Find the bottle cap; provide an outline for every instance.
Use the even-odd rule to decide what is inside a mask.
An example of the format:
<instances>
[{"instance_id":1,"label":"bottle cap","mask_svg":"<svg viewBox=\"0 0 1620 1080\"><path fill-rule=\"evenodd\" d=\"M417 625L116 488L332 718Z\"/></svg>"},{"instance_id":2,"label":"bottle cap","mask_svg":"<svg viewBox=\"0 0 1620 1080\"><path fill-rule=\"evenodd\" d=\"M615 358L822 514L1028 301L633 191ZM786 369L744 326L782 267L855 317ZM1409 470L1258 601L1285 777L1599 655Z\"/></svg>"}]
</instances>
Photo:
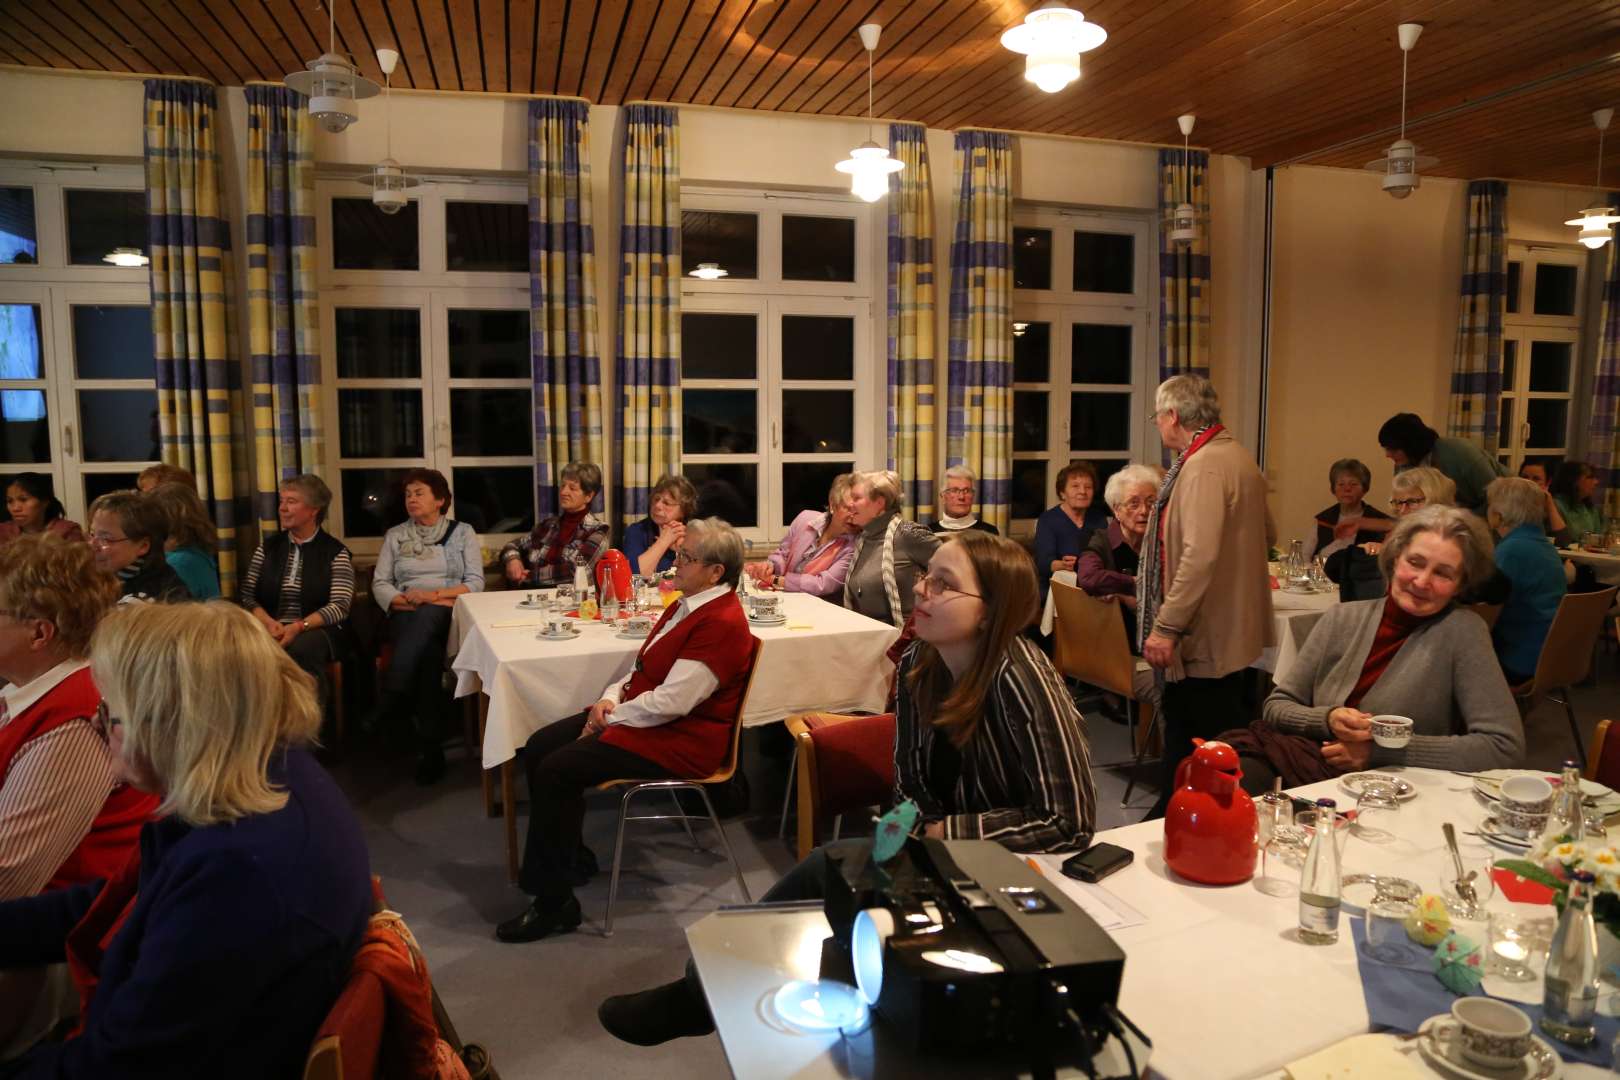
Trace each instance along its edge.
<instances>
[{"instance_id":1,"label":"bottle cap","mask_svg":"<svg viewBox=\"0 0 1620 1080\"><path fill-rule=\"evenodd\" d=\"M1571 769L1579 769L1579 764L1573 760L1566 759L1561 766L1566 770Z\"/></svg>"},{"instance_id":2,"label":"bottle cap","mask_svg":"<svg viewBox=\"0 0 1620 1080\"><path fill-rule=\"evenodd\" d=\"M1336 807L1336 800L1329 798L1321 798L1316 801L1315 806L1331 809Z\"/></svg>"},{"instance_id":3,"label":"bottle cap","mask_svg":"<svg viewBox=\"0 0 1620 1080\"><path fill-rule=\"evenodd\" d=\"M1578 869L1571 874L1575 880L1589 885L1595 881L1595 875L1589 871Z\"/></svg>"}]
</instances>

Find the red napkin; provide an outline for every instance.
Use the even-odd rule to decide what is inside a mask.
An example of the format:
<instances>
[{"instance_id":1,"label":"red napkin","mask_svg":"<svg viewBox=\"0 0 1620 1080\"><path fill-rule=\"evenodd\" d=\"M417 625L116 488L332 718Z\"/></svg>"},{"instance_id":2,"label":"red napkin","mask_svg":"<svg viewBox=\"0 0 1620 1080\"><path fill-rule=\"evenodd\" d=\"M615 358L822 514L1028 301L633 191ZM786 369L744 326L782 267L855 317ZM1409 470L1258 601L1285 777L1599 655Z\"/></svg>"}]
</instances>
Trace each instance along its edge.
<instances>
[{"instance_id":1,"label":"red napkin","mask_svg":"<svg viewBox=\"0 0 1620 1080\"><path fill-rule=\"evenodd\" d=\"M1552 904L1554 891L1546 885L1524 878L1507 869L1498 867L1492 870L1492 877L1503 897L1511 902L1535 904Z\"/></svg>"}]
</instances>

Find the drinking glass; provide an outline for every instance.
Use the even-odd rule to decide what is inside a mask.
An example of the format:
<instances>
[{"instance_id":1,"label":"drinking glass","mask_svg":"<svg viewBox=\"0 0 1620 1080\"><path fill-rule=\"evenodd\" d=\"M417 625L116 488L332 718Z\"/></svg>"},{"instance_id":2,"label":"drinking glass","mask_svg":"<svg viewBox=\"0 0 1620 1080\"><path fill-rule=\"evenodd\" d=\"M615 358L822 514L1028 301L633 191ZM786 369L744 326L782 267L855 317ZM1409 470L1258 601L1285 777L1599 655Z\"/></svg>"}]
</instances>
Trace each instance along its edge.
<instances>
[{"instance_id":1,"label":"drinking glass","mask_svg":"<svg viewBox=\"0 0 1620 1080\"><path fill-rule=\"evenodd\" d=\"M1356 805L1356 817L1351 829L1359 839L1372 843L1389 843L1395 839L1394 829L1401 806L1395 785L1377 781L1368 781L1363 784Z\"/></svg>"},{"instance_id":2,"label":"drinking glass","mask_svg":"<svg viewBox=\"0 0 1620 1080\"><path fill-rule=\"evenodd\" d=\"M1256 884L1258 890L1268 895L1288 895L1294 891L1293 885L1285 879L1270 877L1268 862L1273 844L1282 840L1280 833L1289 830L1294 822L1293 806L1290 797L1278 790L1264 794L1255 800L1257 816L1257 839L1261 860L1261 872Z\"/></svg>"},{"instance_id":3,"label":"drinking glass","mask_svg":"<svg viewBox=\"0 0 1620 1080\"><path fill-rule=\"evenodd\" d=\"M1442 850L1437 856L1441 885L1440 893L1449 912L1456 917L1468 919L1480 919L1486 903L1494 893L1494 882L1490 874L1495 860L1495 851L1483 843L1459 841L1458 850L1465 877L1472 874L1468 882L1473 888L1474 898L1472 904L1460 896L1457 889L1457 872L1449 849Z\"/></svg>"},{"instance_id":4,"label":"drinking glass","mask_svg":"<svg viewBox=\"0 0 1620 1080\"><path fill-rule=\"evenodd\" d=\"M1366 907L1366 938L1363 948L1364 955L1383 963L1396 964L1406 960L1411 952L1404 922L1416 907L1410 899L1384 894L1376 894Z\"/></svg>"},{"instance_id":5,"label":"drinking glass","mask_svg":"<svg viewBox=\"0 0 1620 1080\"><path fill-rule=\"evenodd\" d=\"M575 587L570 583L558 584L555 595L563 611L574 610L576 599Z\"/></svg>"},{"instance_id":6,"label":"drinking glass","mask_svg":"<svg viewBox=\"0 0 1620 1080\"><path fill-rule=\"evenodd\" d=\"M1539 978L1534 965L1545 958L1555 926L1551 916L1532 916L1517 910L1489 912L1487 971L1509 981L1526 982Z\"/></svg>"}]
</instances>

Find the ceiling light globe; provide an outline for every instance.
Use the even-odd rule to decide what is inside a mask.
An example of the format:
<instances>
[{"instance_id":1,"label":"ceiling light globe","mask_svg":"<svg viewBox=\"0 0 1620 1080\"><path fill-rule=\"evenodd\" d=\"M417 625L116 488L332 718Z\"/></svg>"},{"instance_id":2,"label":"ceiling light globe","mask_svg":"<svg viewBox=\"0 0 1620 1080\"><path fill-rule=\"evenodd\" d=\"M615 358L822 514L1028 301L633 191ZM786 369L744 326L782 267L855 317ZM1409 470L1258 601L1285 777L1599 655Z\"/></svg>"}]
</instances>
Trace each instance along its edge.
<instances>
[{"instance_id":1,"label":"ceiling light globe","mask_svg":"<svg viewBox=\"0 0 1620 1080\"><path fill-rule=\"evenodd\" d=\"M359 118L352 101L340 97L323 96L310 98L310 116L325 130L333 134L338 134L344 131Z\"/></svg>"},{"instance_id":2,"label":"ceiling light globe","mask_svg":"<svg viewBox=\"0 0 1620 1080\"><path fill-rule=\"evenodd\" d=\"M1027 56L1025 64L1025 79L1047 93L1058 93L1081 77L1081 67L1078 53L1053 52L1043 49Z\"/></svg>"}]
</instances>

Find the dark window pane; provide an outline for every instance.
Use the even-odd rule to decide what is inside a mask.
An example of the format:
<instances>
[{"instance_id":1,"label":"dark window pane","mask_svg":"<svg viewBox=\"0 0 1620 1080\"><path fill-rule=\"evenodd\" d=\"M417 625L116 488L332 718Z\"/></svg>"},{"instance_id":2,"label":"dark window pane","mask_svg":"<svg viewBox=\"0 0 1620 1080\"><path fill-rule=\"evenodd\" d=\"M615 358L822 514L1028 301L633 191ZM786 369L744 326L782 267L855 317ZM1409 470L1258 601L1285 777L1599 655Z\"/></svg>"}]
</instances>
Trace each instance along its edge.
<instances>
[{"instance_id":1,"label":"dark window pane","mask_svg":"<svg viewBox=\"0 0 1620 1080\"><path fill-rule=\"evenodd\" d=\"M88 379L155 379L150 306L72 305L75 369L78 377Z\"/></svg>"},{"instance_id":2,"label":"dark window pane","mask_svg":"<svg viewBox=\"0 0 1620 1080\"><path fill-rule=\"evenodd\" d=\"M1050 374L1050 324L1045 322L1013 323L1014 382L1048 382ZM1025 328L1019 331L1021 325Z\"/></svg>"},{"instance_id":3,"label":"dark window pane","mask_svg":"<svg viewBox=\"0 0 1620 1080\"><path fill-rule=\"evenodd\" d=\"M530 456L533 452L533 416L529 389L451 389L450 396L452 439L452 452L458 456Z\"/></svg>"},{"instance_id":4,"label":"dark window pane","mask_svg":"<svg viewBox=\"0 0 1620 1080\"><path fill-rule=\"evenodd\" d=\"M834 479L839 475L853 470L855 464L851 461L844 462L790 463L782 465L783 497L783 520L779 523L784 527L790 525L799 513L808 509L822 510L827 504L827 495Z\"/></svg>"},{"instance_id":5,"label":"dark window pane","mask_svg":"<svg viewBox=\"0 0 1620 1080\"><path fill-rule=\"evenodd\" d=\"M1079 384L1110 384L1129 385L1132 381L1132 327L1123 325L1093 324L1075 324L1072 329L1072 382Z\"/></svg>"},{"instance_id":6,"label":"dark window pane","mask_svg":"<svg viewBox=\"0 0 1620 1080\"><path fill-rule=\"evenodd\" d=\"M110 492L135 489L139 472L114 472L112 473L85 473L82 478L86 507L90 506L99 497ZM82 524L88 529L87 521Z\"/></svg>"},{"instance_id":7,"label":"dark window pane","mask_svg":"<svg viewBox=\"0 0 1620 1080\"><path fill-rule=\"evenodd\" d=\"M740 390L689 389L683 391L682 398L684 452L688 454L707 453L752 453L758 449L758 435L756 393L753 389Z\"/></svg>"},{"instance_id":8,"label":"dark window pane","mask_svg":"<svg viewBox=\"0 0 1620 1080\"><path fill-rule=\"evenodd\" d=\"M534 475L532 466L463 466L453 469L453 515L457 520L467 522L479 535L497 533L528 533L534 526L533 505L535 496Z\"/></svg>"},{"instance_id":9,"label":"dark window pane","mask_svg":"<svg viewBox=\"0 0 1620 1080\"><path fill-rule=\"evenodd\" d=\"M1506 298L1506 312L1510 314L1517 313L1520 308L1520 293L1522 286L1522 263L1518 261L1511 261L1507 263Z\"/></svg>"},{"instance_id":10,"label":"dark window pane","mask_svg":"<svg viewBox=\"0 0 1620 1080\"><path fill-rule=\"evenodd\" d=\"M757 316L749 314L682 312L682 341L681 374L683 379L754 379L757 371Z\"/></svg>"},{"instance_id":11,"label":"dark window pane","mask_svg":"<svg viewBox=\"0 0 1620 1080\"><path fill-rule=\"evenodd\" d=\"M1092 450L1129 450L1129 415L1131 396L1127 394L1099 393L1072 393L1071 398L1070 427L1070 449L1075 451Z\"/></svg>"},{"instance_id":12,"label":"dark window pane","mask_svg":"<svg viewBox=\"0 0 1620 1080\"><path fill-rule=\"evenodd\" d=\"M450 378L530 378L532 370L530 356L530 313L525 310L477 310L449 309L448 316Z\"/></svg>"},{"instance_id":13,"label":"dark window pane","mask_svg":"<svg viewBox=\"0 0 1620 1080\"><path fill-rule=\"evenodd\" d=\"M75 190L64 191L67 221L69 262L76 265L104 265L104 257L118 247L131 248L145 253L148 245L146 202L145 192L89 189Z\"/></svg>"},{"instance_id":14,"label":"dark window pane","mask_svg":"<svg viewBox=\"0 0 1620 1080\"><path fill-rule=\"evenodd\" d=\"M340 471L340 497L343 508L343 530L346 537L380 537L391 527L406 520L402 480L406 470L394 468L347 468Z\"/></svg>"},{"instance_id":15,"label":"dark window pane","mask_svg":"<svg viewBox=\"0 0 1620 1080\"><path fill-rule=\"evenodd\" d=\"M782 394L783 404L783 450L787 453L847 453L853 450L854 428L854 391L784 390Z\"/></svg>"},{"instance_id":16,"label":"dark window pane","mask_svg":"<svg viewBox=\"0 0 1620 1080\"><path fill-rule=\"evenodd\" d=\"M1565 446L1568 440L1568 423L1569 401L1562 399L1530 399L1525 403L1526 417L1530 427L1530 435L1526 442L1526 448L1536 449L1559 448Z\"/></svg>"},{"instance_id":17,"label":"dark window pane","mask_svg":"<svg viewBox=\"0 0 1620 1080\"><path fill-rule=\"evenodd\" d=\"M446 225L446 264L449 271L498 272L529 272L527 205L520 204L449 201L445 203Z\"/></svg>"},{"instance_id":18,"label":"dark window pane","mask_svg":"<svg viewBox=\"0 0 1620 1080\"><path fill-rule=\"evenodd\" d=\"M159 456L156 390L82 390L78 392L83 456L84 461L96 462L156 460Z\"/></svg>"},{"instance_id":19,"label":"dark window pane","mask_svg":"<svg viewBox=\"0 0 1620 1080\"><path fill-rule=\"evenodd\" d=\"M1014 228L1012 248L1014 288L1023 289L1049 290L1052 286L1052 234L1050 230Z\"/></svg>"},{"instance_id":20,"label":"dark window pane","mask_svg":"<svg viewBox=\"0 0 1620 1080\"><path fill-rule=\"evenodd\" d=\"M1500 424L1499 428L1501 441L1507 444L1516 445L1518 436L1513 420L1515 404L1514 400L1510 398L1503 398L1501 402Z\"/></svg>"},{"instance_id":21,"label":"dark window pane","mask_svg":"<svg viewBox=\"0 0 1620 1080\"><path fill-rule=\"evenodd\" d=\"M1513 339L1505 339L1504 344L1502 386L1504 391L1511 392L1514 387L1518 346L1518 341Z\"/></svg>"},{"instance_id":22,"label":"dark window pane","mask_svg":"<svg viewBox=\"0 0 1620 1080\"><path fill-rule=\"evenodd\" d=\"M50 462L49 429L45 393L40 390L0 390L0 461L15 463L37 464Z\"/></svg>"},{"instance_id":23,"label":"dark window pane","mask_svg":"<svg viewBox=\"0 0 1620 1080\"><path fill-rule=\"evenodd\" d=\"M8 188L0 188L0 264L9 263L23 264L37 263L38 258L34 195L32 187Z\"/></svg>"},{"instance_id":24,"label":"dark window pane","mask_svg":"<svg viewBox=\"0 0 1620 1080\"><path fill-rule=\"evenodd\" d=\"M1111 512L1103 501L1103 494L1108 478L1131 462L1126 458L1103 459L1092 458L1083 460L1089 460L1097 472L1098 478L1095 490L1096 494L1094 500L1095 504L1101 507L1112 516Z\"/></svg>"},{"instance_id":25,"label":"dark window pane","mask_svg":"<svg viewBox=\"0 0 1620 1080\"><path fill-rule=\"evenodd\" d=\"M338 395L341 454L346 458L373 458L418 457L423 455L421 391L414 389L340 389Z\"/></svg>"},{"instance_id":26,"label":"dark window pane","mask_svg":"<svg viewBox=\"0 0 1620 1080\"><path fill-rule=\"evenodd\" d=\"M1016 519L1035 519L1056 500L1047 482L1047 461L1026 459L1013 461L1011 516Z\"/></svg>"},{"instance_id":27,"label":"dark window pane","mask_svg":"<svg viewBox=\"0 0 1620 1080\"><path fill-rule=\"evenodd\" d=\"M698 489L697 517L718 517L736 527L756 527L759 522L758 505L758 467L752 464L714 463L706 464L686 463L681 471Z\"/></svg>"},{"instance_id":28,"label":"dark window pane","mask_svg":"<svg viewBox=\"0 0 1620 1080\"><path fill-rule=\"evenodd\" d=\"M1529 391L1568 392L1570 388L1571 367L1573 358L1573 344L1565 342L1531 341L1530 349Z\"/></svg>"},{"instance_id":29,"label":"dark window pane","mask_svg":"<svg viewBox=\"0 0 1620 1080\"><path fill-rule=\"evenodd\" d=\"M1134 237L1130 234L1096 233L1077 230L1074 234L1073 269L1073 290L1079 292L1129 293L1134 292Z\"/></svg>"},{"instance_id":30,"label":"dark window pane","mask_svg":"<svg viewBox=\"0 0 1620 1080\"><path fill-rule=\"evenodd\" d=\"M782 320L782 377L787 380L849 380L854 378L854 319L841 316L783 315Z\"/></svg>"},{"instance_id":31,"label":"dark window pane","mask_svg":"<svg viewBox=\"0 0 1620 1080\"><path fill-rule=\"evenodd\" d=\"M1575 314L1577 301L1576 290L1578 273L1575 266L1544 263L1536 267L1534 289L1533 314L1542 315L1569 316Z\"/></svg>"},{"instance_id":32,"label":"dark window pane","mask_svg":"<svg viewBox=\"0 0 1620 1080\"><path fill-rule=\"evenodd\" d=\"M419 269L419 203L412 199L396 214L385 214L373 205L369 198L333 198L332 203L333 229L333 266L338 270L415 271Z\"/></svg>"},{"instance_id":33,"label":"dark window pane","mask_svg":"<svg viewBox=\"0 0 1620 1080\"><path fill-rule=\"evenodd\" d=\"M1044 391L1016 391L1014 397L1013 450L1020 452L1040 452L1048 449L1048 393Z\"/></svg>"},{"instance_id":34,"label":"dark window pane","mask_svg":"<svg viewBox=\"0 0 1620 1080\"><path fill-rule=\"evenodd\" d=\"M788 280L851 282L855 281L855 223L853 219L796 216L784 215L782 219L782 277Z\"/></svg>"},{"instance_id":35,"label":"dark window pane","mask_svg":"<svg viewBox=\"0 0 1620 1080\"><path fill-rule=\"evenodd\" d=\"M338 378L419 378L421 374L421 317L418 309L338 308L334 312Z\"/></svg>"},{"instance_id":36,"label":"dark window pane","mask_svg":"<svg viewBox=\"0 0 1620 1080\"><path fill-rule=\"evenodd\" d=\"M42 379L42 348L40 307L33 304L0 304L0 379Z\"/></svg>"},{"instance_id":37,"label":"dark window pane","mask_svg":"<svg viewBox=\"0 0 1620 1080\"><path fill-rule=\"evenodd\" d=\"M703 263L714 263L732 278L754 279L758 277L758 218L755 214L692 210L683 210L682 215L682 246L681 259L684 270L688 273Z\"/></svg>"}]
</instances>

